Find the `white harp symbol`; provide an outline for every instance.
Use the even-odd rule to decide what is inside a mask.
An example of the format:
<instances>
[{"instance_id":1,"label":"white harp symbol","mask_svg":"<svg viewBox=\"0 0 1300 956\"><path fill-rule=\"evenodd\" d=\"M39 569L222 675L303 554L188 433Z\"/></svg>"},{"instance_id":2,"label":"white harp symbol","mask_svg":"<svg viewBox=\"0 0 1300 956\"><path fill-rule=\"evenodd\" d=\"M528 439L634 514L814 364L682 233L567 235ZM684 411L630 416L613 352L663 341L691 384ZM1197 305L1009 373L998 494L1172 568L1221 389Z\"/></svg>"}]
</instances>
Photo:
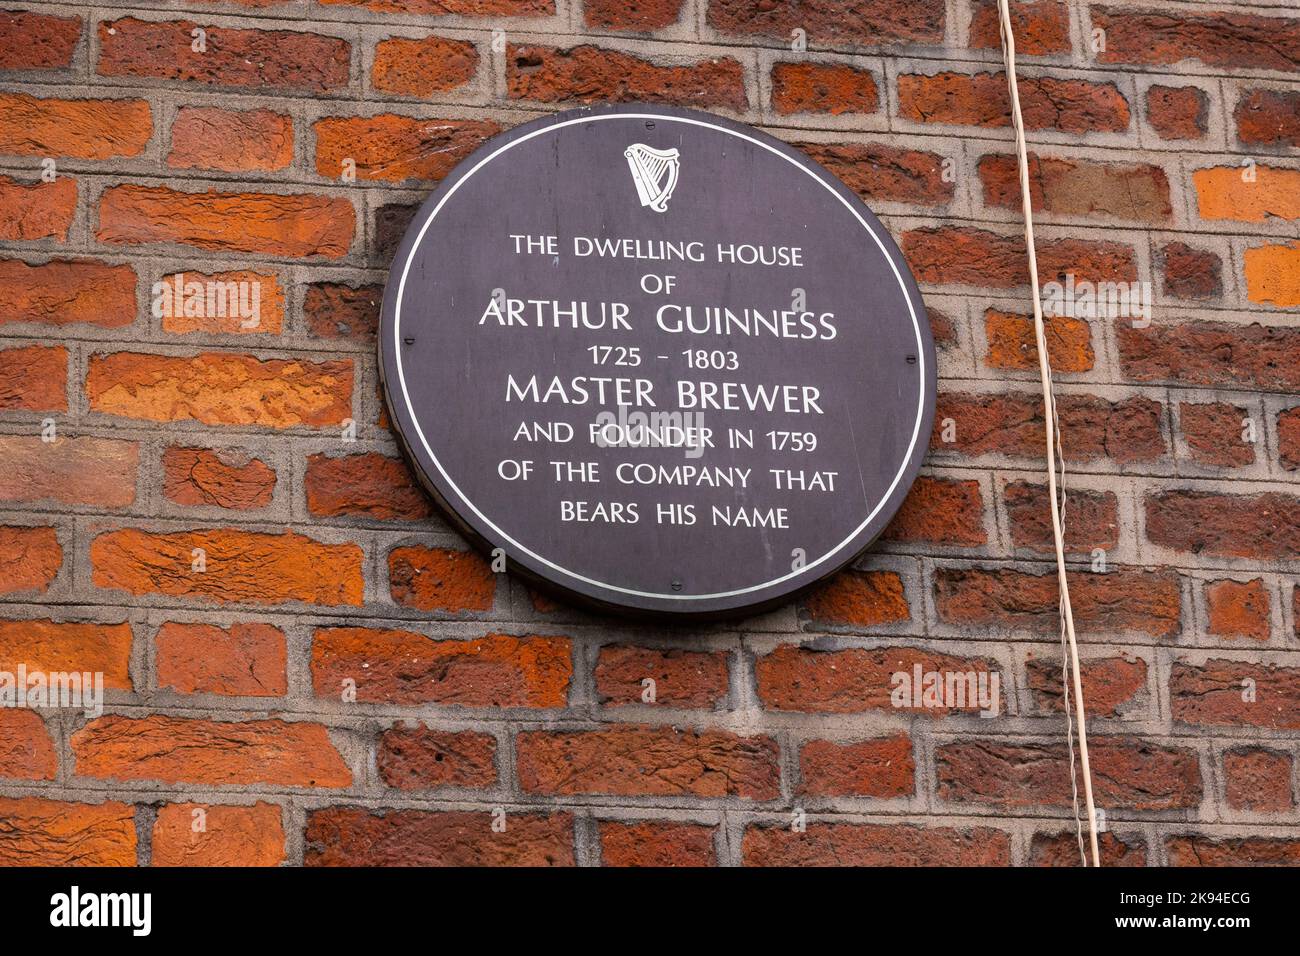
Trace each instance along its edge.
<instances>
[{"instance_id":1,"label":"white harp symbol","mask_svg":"<svg viewBox=\"0 0 1300 956\"><path fill-rule=\"evenodd\" d=\"M632 144L624 152L630 168L642 206L647 206L658 212L664 212L677 182L680 163L678 149L657 150L642 144Z\"/></svg>"}]
</instances>

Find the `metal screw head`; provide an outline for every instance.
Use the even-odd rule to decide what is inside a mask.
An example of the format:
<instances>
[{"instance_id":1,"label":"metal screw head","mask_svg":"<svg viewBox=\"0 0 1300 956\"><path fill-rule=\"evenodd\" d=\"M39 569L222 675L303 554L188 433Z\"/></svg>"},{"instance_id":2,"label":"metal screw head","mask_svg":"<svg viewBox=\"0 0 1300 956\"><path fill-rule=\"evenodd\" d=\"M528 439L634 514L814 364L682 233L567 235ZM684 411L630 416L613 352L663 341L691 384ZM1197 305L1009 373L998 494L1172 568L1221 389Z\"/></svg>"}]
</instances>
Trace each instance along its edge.
<instances>
[{"instance_id":1,"label":"metal screw head","mask_svg":"<svg viewBox=\"0 0 1300 956\"><path fill-rule=\"evenodd\" d=\"M673 591L680 591L683 586L681 580L673 580L671 586Z\"/></svg>"}]
</instances>

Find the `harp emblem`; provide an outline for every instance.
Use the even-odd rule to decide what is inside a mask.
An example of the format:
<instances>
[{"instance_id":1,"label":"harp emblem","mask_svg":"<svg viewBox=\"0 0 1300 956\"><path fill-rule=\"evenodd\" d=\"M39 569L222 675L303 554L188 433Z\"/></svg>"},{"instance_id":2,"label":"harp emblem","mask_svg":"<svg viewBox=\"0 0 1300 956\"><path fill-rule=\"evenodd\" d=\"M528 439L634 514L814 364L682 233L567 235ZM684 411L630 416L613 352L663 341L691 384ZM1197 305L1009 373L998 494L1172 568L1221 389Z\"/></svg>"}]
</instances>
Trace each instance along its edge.
<instances>
[{"instance_id":1,"label":"harp emblem","mask_svg":"<svg viewBox=\"0 0 1300 956\"><path fill-rule=\"evenodd\" d=\"M642 144L633 144L625 150L624 155L628 162L641 204L659 212L664 212L677 182L680 163L678 149L658 150Z\"/></svg>"}]
</instances>

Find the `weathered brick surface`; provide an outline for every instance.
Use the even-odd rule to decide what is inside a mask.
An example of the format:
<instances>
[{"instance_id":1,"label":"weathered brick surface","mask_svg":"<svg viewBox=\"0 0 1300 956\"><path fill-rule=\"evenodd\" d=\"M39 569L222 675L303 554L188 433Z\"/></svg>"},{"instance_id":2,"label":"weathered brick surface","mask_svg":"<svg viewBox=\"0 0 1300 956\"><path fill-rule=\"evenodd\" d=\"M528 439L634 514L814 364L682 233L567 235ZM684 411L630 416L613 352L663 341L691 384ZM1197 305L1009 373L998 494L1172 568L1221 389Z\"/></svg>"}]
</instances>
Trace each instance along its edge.
<instances>
[{"instance_id":1,"label":"weathered brick surface","mask_svg":"<svg viewBox=\"0 0 1300 956\"><path fill-rule=\"evenodd\" d=\"M285 840L281 809L278 805L259 802L251 806L211 806L192 804L168 804L159 809L152 832L152 866L278 866L285 858ZM199 820L203 828L195 828Z\"/></svg>"},{"instance_id":2,"label":"weathered brick surface","mask_svg":"<svg viewBox=\"0 0 1300 956\"><path fill-rule=\"evenodd\" d=\"M1057 589L1044 469L1045 417L995 0L322 0L318 3L149 4L126 9L17 1L0 13L0 554L0 667L104 673L104 714L0 708L0 863L354 865L1078 865L1066 762ZM938 402L924 471L871 551L795 601L744 621L670 627L577 609L493 567L446 524L405 463L381 396L375 346L386 276L403 234L430 191L487 138L538 115L614 100L710 109L762 128L828 169L880 215L921 285L938 355ZM1298 864L1300 843L1293 779L1300 696L1297 473L1300 469L1300 166L1300 17L1274 2L1012 1L1041 283L1143 283L1151 314L1074 311L1046 317L1068 500L1065 531L1107 865ZM980 719L976 702L895 699L896 677L998 674L999 713ZM157 308L156 284L246 284L259 290L258 322L224 310Z\"/></svg>"}]
</instances>

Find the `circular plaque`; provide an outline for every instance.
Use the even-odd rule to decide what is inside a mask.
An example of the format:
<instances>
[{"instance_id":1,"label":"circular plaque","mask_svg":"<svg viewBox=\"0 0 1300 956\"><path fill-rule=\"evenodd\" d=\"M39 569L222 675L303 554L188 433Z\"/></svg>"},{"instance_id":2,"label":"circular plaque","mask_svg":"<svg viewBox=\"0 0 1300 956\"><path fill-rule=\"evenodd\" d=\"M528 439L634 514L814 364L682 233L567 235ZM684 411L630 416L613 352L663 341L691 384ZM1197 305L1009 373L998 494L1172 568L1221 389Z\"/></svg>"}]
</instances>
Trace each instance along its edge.
<instances>
[{"instance_id":1,"label":"circular plaque","mask_svg":"<svg viewBox=\"0 0 1300 956\"><path fill-rule=\"evenodd\" d=\"M936 384L933 344L920 295L899 250L874 216L839 180L798 151L756 129L703 113L648 104L566 111L513 129L485 143L445 179L417 212L396 254L384 296L379 343L381 373L391 418L417 473L456 526L514 571L588 605L666 616L716 617L772 607L844 566L869 545L896 512L919 468L931 431Z\"/></svg>"}]
</instances>

